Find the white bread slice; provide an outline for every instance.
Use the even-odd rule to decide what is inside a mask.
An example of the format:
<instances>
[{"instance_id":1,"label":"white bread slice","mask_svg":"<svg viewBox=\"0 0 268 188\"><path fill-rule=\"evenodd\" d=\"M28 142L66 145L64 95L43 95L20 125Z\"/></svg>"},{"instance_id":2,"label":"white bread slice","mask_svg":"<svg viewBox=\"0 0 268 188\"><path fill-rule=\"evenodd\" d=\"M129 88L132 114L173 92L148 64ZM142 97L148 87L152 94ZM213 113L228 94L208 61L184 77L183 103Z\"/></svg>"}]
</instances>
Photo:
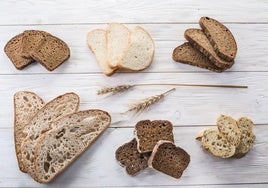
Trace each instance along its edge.
<instances>
[{"instance_id":1,"label":"white bread slice","mask_svg":"<svg viewBox=\"0 0 268 188\"><path fill-rule=\"evenodd\" d=\"M94 142L107 128L111 124L111 119L110 115L106 112L99 110L85 110L64 117L55 121L52 126L55 127L41 136L35 149L35 160L36 178L35 180L41 183L47 183L51 181L58 175L62 172Z\"/></svg>"},{"instance_id":2,"label":"white bread slice","mask_svg":"<svg viewBox=\"0 0 268 188\"><path fill-rule=\"evenodd\" d=\"M101 70L103 73L104 74L108 76L112 75L116 69L114 68L109 67L108 62L107 50L107 46L106 31L101 29L97 29L90 31L87 35L87 42L88 46L93 53L94 53Z\"/></svg>"},{"instance_id":3,"label":"white bread slice","mask_svg":"<svg viewBox=\"0 0 268 188\"><path fill-rule=\"evenodd\" d=\"M153 60L154 52L155 49L153 40L150 35L146 30L139 26L136 26L131 34L131 42L128 48L122 58L119 62L119 67L122 68L133 71L139 71L149 67Z\"/></svg>"},{"instance_id":4,"label":"white bread slice","mask_svg":"<svg viewBox=\"0 0 268 188\"><path fill-rule=\"evenodd\" d=\"M22 156L23 165L25 166L27 171L30 175L34 174L34 153L35 147L37 143L38 138L45 132L51 129L51 123L57 119L77 111L79 103L79 96L74 93L66 93L66 94L59 96L48 103L41 109L40 109L24 128L23 132L27 135L23 142L21 146Z\"/></svg>"},{"instance_id":5,"label":"white bread slice","mask_svg":"<svg viewBox=\"0 0 268 188\"><path fill-rule=\"evenodd\" d=\"M26 134L23 134L23 130L26 125L34 115L39 110L45 105L45 102L36 94L32 92L26 91L19 91L14 94L14 135L15 149L19 168L22 172L26 172L22 162L21 149L20 151L21 145L21 144L25 138Z\"/></svg>"},{"instance_id":6,"label":"white bread slice","mask_svg":"<svg viewBox=\"0 0 268 188\"><path fill-rule=\"evenodd\" d=\"M107 47L108 59L108 63L111 68L117 68L120 60L124 54L130 43L130 37L131 33L127 27L122 24L118 23L110 23L108 26L106 34L107 40Z\"/></svg>"}]
</instances>

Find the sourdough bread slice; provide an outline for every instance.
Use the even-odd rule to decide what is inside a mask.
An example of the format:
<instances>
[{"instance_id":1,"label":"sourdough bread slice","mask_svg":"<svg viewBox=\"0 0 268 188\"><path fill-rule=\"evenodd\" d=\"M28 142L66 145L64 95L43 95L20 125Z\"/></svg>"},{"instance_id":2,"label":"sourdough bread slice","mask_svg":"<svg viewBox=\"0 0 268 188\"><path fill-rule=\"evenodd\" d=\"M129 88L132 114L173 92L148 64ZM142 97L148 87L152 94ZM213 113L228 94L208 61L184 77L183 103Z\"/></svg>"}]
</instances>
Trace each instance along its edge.
<instances>
[{"instance_id":1,"label":"sourdough bread slice","mask_svg":"<svg viewBox=\"0 0 268 188\"><path fill-rule=\"evenodd\" d=\"M207 17L201 17L199 23L204 32L212 45L215 51L217 52L218 56L227 61L233 61L236 55L237 51L237 45L234 37L230 30L228 28L218 21L214 19Z\"/></svg>"},{"instance_id":2,"label":"sourdough bread slice","mask_svg":"<svg viewBox=\"0 0 268 188\"><path fill-rule=\"evenodd\" d=\"M149 67L153 60L154 54L154 44L153 40L150 35L146 30L139 26L136 26L133 31L132 31L130 40L130 44L125 52L125 53L119 62L119 67L125 69L133 71L139 71Z\"/></svg>"},{"instance_id":3,"label":"sourdough bread slice","mask_svg":"<svg viewBox=\"0 0 268 188\"><path fill-rule=\"evenodd\" d=\"M22 142L25 138L25 134L23 134L23 129L34 115L36 113L45 105L45 102L36 94L32 92L26 91L19 91L14 94L14 135L15 149L19 168L22 172L26 172L22 162L21 147Z\"/></svg>"},{"instance_id":4,"label":"sourdough bread slice","mask_svg":"<svg viewBox=\"0 0 268 188\"><path fill-rule=\"evenodd\" d=\"M73 162L77 158L104 132L111 123L111 119L110 115L106 112L99 110L85 110L64 117L52 123L53 129L44 134L38 139L38 143L35 149L35 156L34 161L35 165L35 180L41 183L47 183L51 181Z\"/></svg>"},{"instance_id":5,"label":"sourdough bread slice","mask_svg":"<svg viewBox=\"0 0 268 188\"><path fill-rule=\"evenodd\" d=\"M19 70L23 69L25 67L30 64L34 61L32 58L26 58L22 56L21 50L22 42L22 38L23 34L22 33L17 35L8 41L4 48L4 50L6 54L16 68Z\"/></svg>"},{"instance_id":6,"label":"sourdough bread slice","mask_svg":"<svg viewBox=\"0 0 268 188\"><path fill-rule=\"evenodd\" d=\"M197 49L207 57L218 67L223 68L230 68L234 63L234 61L229 62L222 59L218 56L210 42L202 30L198 29L187 29L184 34L185 38Z\"/></svg>"},{"instance_id":7,"label":"sourdough bread slice","mask_svg":"<svg viewBox=\"0 0 268 188\"><path fill-rule=\"evenodd\" d=\"M236 147L240 144L241 137L241 133L237 125L237 122L232 117L224 115L220 115L217 119L217 121L216 123L219 131L230 143Z\"/></svg>"},{"instance_id":8,"label":"sourdough bread slice","mask_svg":"<svg viewBox=\"0 0 268 188\"><path fill-rule=\"evenodd\" d=\"M124 54L130 43L130 37L131 33L127 27L122 24L118 23L110 23L108 26L106 33L107 41L107 43L108 63L111 68L117 68L120 60Z\"/></svg>"},{"instance_id":9,"label":"sourdough bread slice","mask_svg":"<svg viewBox=\"0 0 268 188\"><path fill-rule=\"evenodd\" d=\"M216 72L223 72L225 69L217 67L214 63L213 63L204 55L201 52L190 45L189 42L185 42L185 43L179 46L174 49L172 57L174 61L191 65L210 70Z\"/></svg>"},{"instance_id":10,"label":"sourdough bread slice","mask_svg":"<svg viewBox=\"0 0 268 188\"><path fill-rule=\"evenodd\" d=\"M148 163L150 167L154 168L155 169L168 175L178 179L182 176L183 172L187 167L190 162L190 156L186 151L179 147L176 147L175 144L169 141L164 141L162 140L158 142L157 143L154 148L151 156Z\"/></svg>"},{"instance_id":11,"label":"sourdough bread slice","mask_svg":"<svg viewBox=\"0 0 268 188\"><path fill-rule=\"evenodd\" d=\"M79 102L79 96L74 93L66 93L66 94L59 96L48 103L34 115L34 117L28 122L23 131L24 134L26 134L25 138L21 146L23 164L29 174L32 176L34 175L34 153L35 147L37 143L38 138L45 132L51 129L52 125L51 123L57 119L69 114L76 112L78 108Z\"/></svg>"},{"instance_id":12,"label":"sourdough bread slice","mask_svg":"<svg viewBox=\"0 0 268 188\"><path fill-rule=\"evenodd\" d=\"M87 42L88 46L95 56L101 70L103 74L104 74L108 76L112 75L115 72L116 68L111 68L109 65L108 61L107 44L106 31L101 29L97 29L90 31L87 35Z\"/></svg>"},{"instance_id":13,"label":"sourdough bread slice","mask_svg":"<svg viewBox=\"0 0 268 188\"><path fill-rule=\"evenodd\" d=\"M117 149L116 152L115 156L117 161L124 167L125 167L127 173L132 176L136 175L139 172L144 169L148 167L148 160L150 156L150 153L143 153L145 154L139 153L139 151L137 149L137 143L136 139L133 139L129 142L124 144Z\"/></svg>"},{"instance_id":14,"label":"sourdough bread slice","mask_svg":"<svg viewBox=\"0 0 268 188\"><path fill-rule=\"evenodd\" d=\"M173 127L172 123L166 120L156 120L152 121L148 120L143 120L139 122L135 125L135 129L134 134L137 141L137 148L140 153L142 153L151 152L156 144L159 140L165 140L169 141L174 142L173 132Z\"/></svg>"}]
</instances>

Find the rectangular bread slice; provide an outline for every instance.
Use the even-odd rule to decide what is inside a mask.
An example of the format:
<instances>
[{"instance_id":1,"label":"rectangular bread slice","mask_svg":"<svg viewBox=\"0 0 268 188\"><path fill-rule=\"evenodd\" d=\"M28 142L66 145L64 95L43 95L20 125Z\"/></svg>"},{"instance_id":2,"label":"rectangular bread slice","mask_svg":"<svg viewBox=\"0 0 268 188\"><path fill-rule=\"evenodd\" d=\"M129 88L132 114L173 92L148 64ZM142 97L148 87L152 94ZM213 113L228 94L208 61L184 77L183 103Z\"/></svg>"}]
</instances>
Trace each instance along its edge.
<instances>
[{"instance_id":1,"label":"rectangular bread slice","mask_svg":"<svg viewBox=\"0 0 268 188\"><path fill-rule=\"evenodd\" d=\"M35 180L41 183L47 183L51 181L58 175L62 172L73 162L107 129L111 122L111 118L108 113L100 110L85 110L63 117L54 122L53 121L52 129L46 133L45 133L38 139L38 143L35 148L35 159L34 157L35 177L34 175Z\"/></svg>"},{"instance_id":2,"label":"rectangular bread slice","mask_svg":"<svg viewBox=\"0 0 268 188\"><path fill-rule=\"evenodd\" d=\"M14 137L16 154L19 168L22 172L26 172L22 162L21 147L22 142L25 138L26 134L23 134L23 130L24 128L30 120L45 104L45 102L36 94L32 92L26 91L19 91L14 94Z\"/></svg>"}]
</instances>

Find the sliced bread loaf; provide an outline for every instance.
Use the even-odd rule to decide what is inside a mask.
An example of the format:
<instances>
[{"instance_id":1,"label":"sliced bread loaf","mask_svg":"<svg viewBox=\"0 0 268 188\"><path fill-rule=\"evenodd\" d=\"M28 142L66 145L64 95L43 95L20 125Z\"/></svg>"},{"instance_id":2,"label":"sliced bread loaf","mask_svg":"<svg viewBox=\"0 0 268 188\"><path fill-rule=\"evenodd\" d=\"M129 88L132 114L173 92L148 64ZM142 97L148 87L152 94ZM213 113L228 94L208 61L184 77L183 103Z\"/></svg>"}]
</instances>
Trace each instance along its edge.
<instances>
[{"instance_id":1,"label":"sliced bread loaf","mask_svg":"<svg viewBox=\"0 0 268 188\"><path fill-rule=\"evenodd\" d=\"M134 134L137 141L137 148L140 153L142 153L151 152L156 144L159 140L165 140L169 141L174 142L173 131L173 127L172 123L166 120L156 120L152 121L148 120L142 120L144 121L140 121L135 125L135 129Z\"/></svg>"},{"instance_id":2,"label":"sliced bread loaf","mask_svg":"<svg viewBox=\"0 0 268 188\"><path fill-rule=\"evenodd\" d=\"M45 105L44 101L36 94L32 92L26 91L19 91L14 94L14 137L16 154L19 168L22 172L26 172L22 162L21 147L22 142L25 138L25 134L23 134L23 129L34 115L36 113Z\"/></svg>"},{"instance_id":3,"label":"sliced bread loaf","mask_svg":"<svg viewBox=\"0 0 268 188\"><path fill-rule=\"evenodd\" d=\"M185 38L197 49L207 57L218 67L223 68L230 68L234 63L234 61L229 62L222 59L218 56L210 42L202 30L198 29L187 29L184 34Z\"/></svg>"},{"instance_id":4,"label":"sliced bread loaf","mask_svg":"<svg viewBox=\"0 0 268 188\"><path fill-rule=\"evenodd\" d=\"M94 30L93 30L87 34L87 43L91 51L94 53L101 70L105 75L109 76L113 74L116 69L117 68L111 68L109 65L108 61L107 48L107 44L106 31L101 29L96 29Z\"/></svg>"},{"instance_id":5,"label":"sliced bread loaf","mask_svg":"<svg viewBox=\"0 0 268 188\"><path fill-rule=\"evenodd\" d=\"M106 33L107 41L107 43L108 63L111 68L117 68L120 60L124 54L130 43L130 37L131 33L127 27L122 24L118 23L110 23L108 26Z\"/></svg>"},{"instance_id":6,"label":"sliced bread loaf","mask_svg":"<svg viewBox=\"0 0 268 188\"><path fill-rule=\"evenodd\" d=\"M115 156L117 160L122 166L126 168L126 172L130 175L134 176L135 175L142 170L148 167L148 160L150 156L150 153L146 153L142 154L137 150L137 143L136 139L132 139L130 142L126 143L118 148L116 151L116 152Z\"/></svg>"},{"instance_id":7,"label":"sliced bread loaf","mask_svg":"<svg viewBox=\"0 0 268 188\"><path fill-rule=\"evenodd\" d=\"M110 115L106 112L99 110L88 110L84 111L81 111L64 117L52 123L53 129L45 133L38 139L38 143L35 149L35 156L34 161L35 165L35 180L41 183L47 183L51 181L73 162L77 158L104 132L111 123L111 119Z\"/></svg>"},{"instance_id":8,"label":"sliced bread loaf","mask_svg":"<svg viewBox=\"0 0 268 188\"><path fill-rule=\"evenodd\" d=\"M187 42L185 42L185 43L175 48L173 52L173 56L172 57L174 61L183 63L203 68L216 72L223 72L225 69L217 67L214 63L213 63L204 55L198 50L193 47Z\"/></svg>"},{"instance_id":9,"label":"sliced bread loaf","mask_svg":"<svg viewBox=\"0 0 268 188\"><path fill-rule=\"evenodd\" d=\"M186 151L179 147L176 147L173 142L168 141L164 141L162 140L158 142L157 143L154 148L151 156L148 163L150 167L151 167L157 170L175 178L179 178L182 176L183 172L187 167L190 162L190 156Z\"/></svg>"},{"instance_id":10,"label":"sliced bread loaf","mask_svg":"<svg viewBox=\"0 0 268 188\"><path fill-rule=\"evenodd\" d=\"M130 44L124 54L120 61L118 66L121 68L133 71L139 71L149 67L153 60L154 52L154 44L153 40L150 35L146 30L139 26L135 27L131 34Z\"/></svg>"},{"instance_id":11,"label":"sliced bread loaf","mask_svg":"<svg viewBox=\"0 0 268 188\"><path fill-rule=\"evenodd\" d=\"M237 51L237 45L234 37L228 28L218 21L214 19L207 17L201 17L199 23L201 27L204 31L207 37L210 41L213 47L219 56L227 61L233 61L236 55Z\"/></svg>"}]
</instances>

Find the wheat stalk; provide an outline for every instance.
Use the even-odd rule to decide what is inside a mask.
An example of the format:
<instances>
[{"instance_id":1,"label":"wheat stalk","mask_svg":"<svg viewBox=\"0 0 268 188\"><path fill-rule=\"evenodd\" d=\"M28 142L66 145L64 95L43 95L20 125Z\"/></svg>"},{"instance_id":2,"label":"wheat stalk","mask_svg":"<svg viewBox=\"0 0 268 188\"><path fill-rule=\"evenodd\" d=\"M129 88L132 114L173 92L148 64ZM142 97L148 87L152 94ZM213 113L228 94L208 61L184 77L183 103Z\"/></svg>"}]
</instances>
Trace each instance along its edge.
<instances>
[{"instance_id":1,"label":"wheat stalk","mask_svg":"<svg viewBox=\"0 0 268 188\"><path fill-rule=\"evenodd\" d=\"M133 85L119 85L117 86L109 87L105 87L97 91L97 95L100 95L109 94L109 93L113 95L127 90L135 86Z\"/></svg>"}]
</instances>

